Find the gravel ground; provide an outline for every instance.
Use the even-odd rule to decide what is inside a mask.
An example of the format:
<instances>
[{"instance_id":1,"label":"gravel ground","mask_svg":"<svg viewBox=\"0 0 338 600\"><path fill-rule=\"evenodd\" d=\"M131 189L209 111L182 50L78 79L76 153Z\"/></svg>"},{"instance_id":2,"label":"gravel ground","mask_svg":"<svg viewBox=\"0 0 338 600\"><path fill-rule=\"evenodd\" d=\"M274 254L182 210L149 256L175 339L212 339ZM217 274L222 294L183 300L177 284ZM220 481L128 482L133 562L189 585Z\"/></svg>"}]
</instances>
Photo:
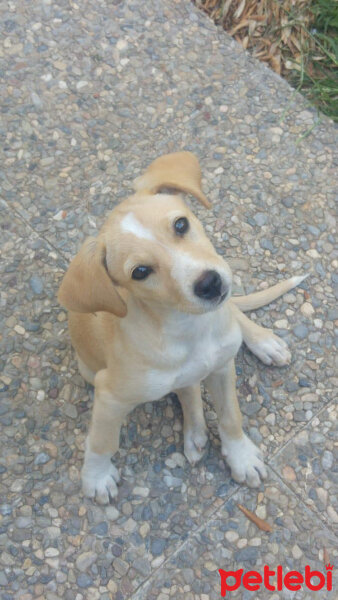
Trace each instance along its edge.
<instances>
[{"instance_id":1,"label":"gravel ground","mask_svg":"<svg viewBox=\"0 0 338 600\"><path fill-rule=\"evenodd\" d=\"M1 213L3 259L1 263L1 420L0 600L120 600L145 598L203 600L220 598L219 568L261 569L264 564L303 571L306 564L323 571L325 554L338 567L334 534L338 524L335 415L334 340L338 320L334 288L337 279L334 214L336 129L326 118L303 138L317 120L316 113L277 76L252 58L186 0L104 1L33 0L28 3L2 3L1 94L3 99L0 132L2 142ZM288 340L294 357L291 366L282 369L264 367L245 349L237 359L239 393L246 431L266 453L270 480L257 491L245 489L233 482L221 458L214 413L206 398L206 413L211 440L202 463L191 469L183 455L181 410L174 396L136 410L124 426L118 460L124 478L116 504L102 508L82 498L79 477L93 394L77 372L66 326L66 314L56 302L56 290L68 262L86 235L95 233L109 210L131 191L131 181L159 154L180 149L193 150L201 159L204 189L213 203L211 212L193 205L220 253L226 255L234 270L236 290L248 292L294 274L311 273L301 287L251 316ZM237 509L238 501L272 523L273 533L263 533ZM231 597L252 598L252 594L242 588ZM281 595L261 591L259 598L275 600ZM311 592L300 590L292 598L312 598Z\"/></svg>"}]
</instances>

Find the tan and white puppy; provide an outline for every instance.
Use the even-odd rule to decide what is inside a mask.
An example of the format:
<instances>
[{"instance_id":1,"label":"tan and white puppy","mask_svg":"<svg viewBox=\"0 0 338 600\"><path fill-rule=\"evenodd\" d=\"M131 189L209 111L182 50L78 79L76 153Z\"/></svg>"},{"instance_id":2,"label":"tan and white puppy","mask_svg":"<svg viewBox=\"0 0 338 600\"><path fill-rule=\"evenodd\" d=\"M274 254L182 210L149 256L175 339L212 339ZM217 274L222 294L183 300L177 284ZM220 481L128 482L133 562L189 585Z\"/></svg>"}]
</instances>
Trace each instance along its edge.
<instances>
[{"instance_id":1,"label":"tan and white puppy","mask_svg":"<svg viewBox=\"0 0 338 600\"><path fill-rule=\"evenodd\" d=\"M60 287L58 299L69 311L69 325L72 341L77 353L80 371L86 380L96 387L91 427L87 438L82 475L84 494L104 504L117 494L118 472L111 459L119 447L120 428L125 417L138 404L156 400L173 391L177 393L184 412L184 453L192 465L201 458L207 439L200 387L200 381L204 380L216 409L223 454L230 467L233 479L255 487L267 474L260 451L243 432L241 415L236 395L234 359L243 340L254 353L267 364L285 365L291 358L286 344L271 332L250 321L241 311L262 306L298 284L304 278L294 277L262 292L241 298L231 298L232 275L228 265L217 253L203 231L202 225L179 196L157 193L163 187L188 192L198 198L205 206L210 206L201 189L201 174L197 158L187 151L159 157L135 183L136 193L113 210L96 238L89 238L72 261Z\"/></svg>"}]
</instances>

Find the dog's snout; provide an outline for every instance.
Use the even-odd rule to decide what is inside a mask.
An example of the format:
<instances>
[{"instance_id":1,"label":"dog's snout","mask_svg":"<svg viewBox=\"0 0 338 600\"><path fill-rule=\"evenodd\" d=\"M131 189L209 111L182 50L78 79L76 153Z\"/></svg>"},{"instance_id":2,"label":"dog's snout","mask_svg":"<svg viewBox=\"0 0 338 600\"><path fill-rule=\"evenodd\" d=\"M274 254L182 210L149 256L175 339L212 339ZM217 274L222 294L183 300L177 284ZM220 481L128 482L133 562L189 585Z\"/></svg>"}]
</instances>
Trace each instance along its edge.
<instances>
[{"instance_id":1,"label":"dog's snout","mask_svg":"<svg viewBox=\"0 0 338 600\"><path fill-rule=\"evenodd\" d=\"M220 276L216 271L212 270L208 270L203 273L196 281L194 285L194 294L198 297L207 300L213 300L221 295L222 287L222 280Z\"/></svg>"}]
</instances>

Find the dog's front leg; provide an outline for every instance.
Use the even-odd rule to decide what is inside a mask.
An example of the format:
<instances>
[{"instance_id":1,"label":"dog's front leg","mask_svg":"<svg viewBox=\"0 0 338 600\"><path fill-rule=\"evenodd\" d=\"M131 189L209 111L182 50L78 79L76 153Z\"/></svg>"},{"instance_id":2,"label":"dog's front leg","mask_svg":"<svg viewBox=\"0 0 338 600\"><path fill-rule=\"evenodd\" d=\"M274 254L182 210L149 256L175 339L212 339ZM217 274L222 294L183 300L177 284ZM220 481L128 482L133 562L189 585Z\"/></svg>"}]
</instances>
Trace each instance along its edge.
<instances>
[{"instance_id":1,"label":"dog's front leg","mask_svg":"<svg viewBox=\"0 0 338 600\"><path fill-rule=\"evenodd\" d=\"M234 304L230 300L231 310L233 314L240 326L244 342L253 353L264 363L268 365L284 366L289 363L291 359L291 355L287 345L284 340L277 336L269 329L263 327L252 321Z\"/></svg>"},{"instance_id":2,"label":"dog's front leg","mask_svg":"<svg viewBox=\"0 0 338 600\"><path fill-rule=\"evenodd\" d=\"M176 391L183 410L184 422L184 452L189 462L193 465L202 458L207 440L206 430L201 393L200 382L198 384L177 390Z\"/></svg>"},{"instance_id":3,"label":"dog's front leg","mask_svg":"<svg viewBox=\"0 0 338 600\"><path fill-rule=\"evenodd\" d=\"M112 392L107 370L102 370L95 375L95 393L92 419L89 433L86 441L85 456L82 471L82 481L84 494L88 497L95 498L101 504L109 504L110 498L117 496L117 484L119 480L119 472L110 460L118 449L121 425L124 419L134 406L119 401Z\"/></svg>"},{"instance_id":4,"label":"dog's front leg","mask_svg":"<svg viewBox=\"0 0 338 600\"><path fill-rule=\"evenodd\" d=\"M222 447L222 453L231 469L231 474L234 480L241 483L245 481L249 487L256 487L260 484L260 480L265 478L267 475L261 452L245 434L242 429L242 417L237 399L236 388L236 376L234 360L231 360L223 370L212 373L206 380L206 385L213 400L218 418L218 424Z\"/></svg>"}]
</instances>

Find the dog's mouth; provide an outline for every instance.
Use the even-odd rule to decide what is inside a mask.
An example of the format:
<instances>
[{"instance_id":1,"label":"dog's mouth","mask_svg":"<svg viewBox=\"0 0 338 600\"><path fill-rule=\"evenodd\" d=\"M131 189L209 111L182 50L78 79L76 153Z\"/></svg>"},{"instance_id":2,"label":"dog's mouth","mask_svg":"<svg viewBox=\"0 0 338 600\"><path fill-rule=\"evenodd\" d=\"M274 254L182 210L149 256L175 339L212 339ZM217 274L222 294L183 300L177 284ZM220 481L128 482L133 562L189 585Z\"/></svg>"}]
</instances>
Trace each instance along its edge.
<instances>
[{"instance_id":1,"label":"dog's mouth","mask_svg":"<svg viewBox=\"0 0 338 600\"><path fill-rule=\"evenodd\" d=\"M220 297L218 301L218 305L220 305L229 295L229 290L226 290Z\"/></svg>"}]
</instances>

